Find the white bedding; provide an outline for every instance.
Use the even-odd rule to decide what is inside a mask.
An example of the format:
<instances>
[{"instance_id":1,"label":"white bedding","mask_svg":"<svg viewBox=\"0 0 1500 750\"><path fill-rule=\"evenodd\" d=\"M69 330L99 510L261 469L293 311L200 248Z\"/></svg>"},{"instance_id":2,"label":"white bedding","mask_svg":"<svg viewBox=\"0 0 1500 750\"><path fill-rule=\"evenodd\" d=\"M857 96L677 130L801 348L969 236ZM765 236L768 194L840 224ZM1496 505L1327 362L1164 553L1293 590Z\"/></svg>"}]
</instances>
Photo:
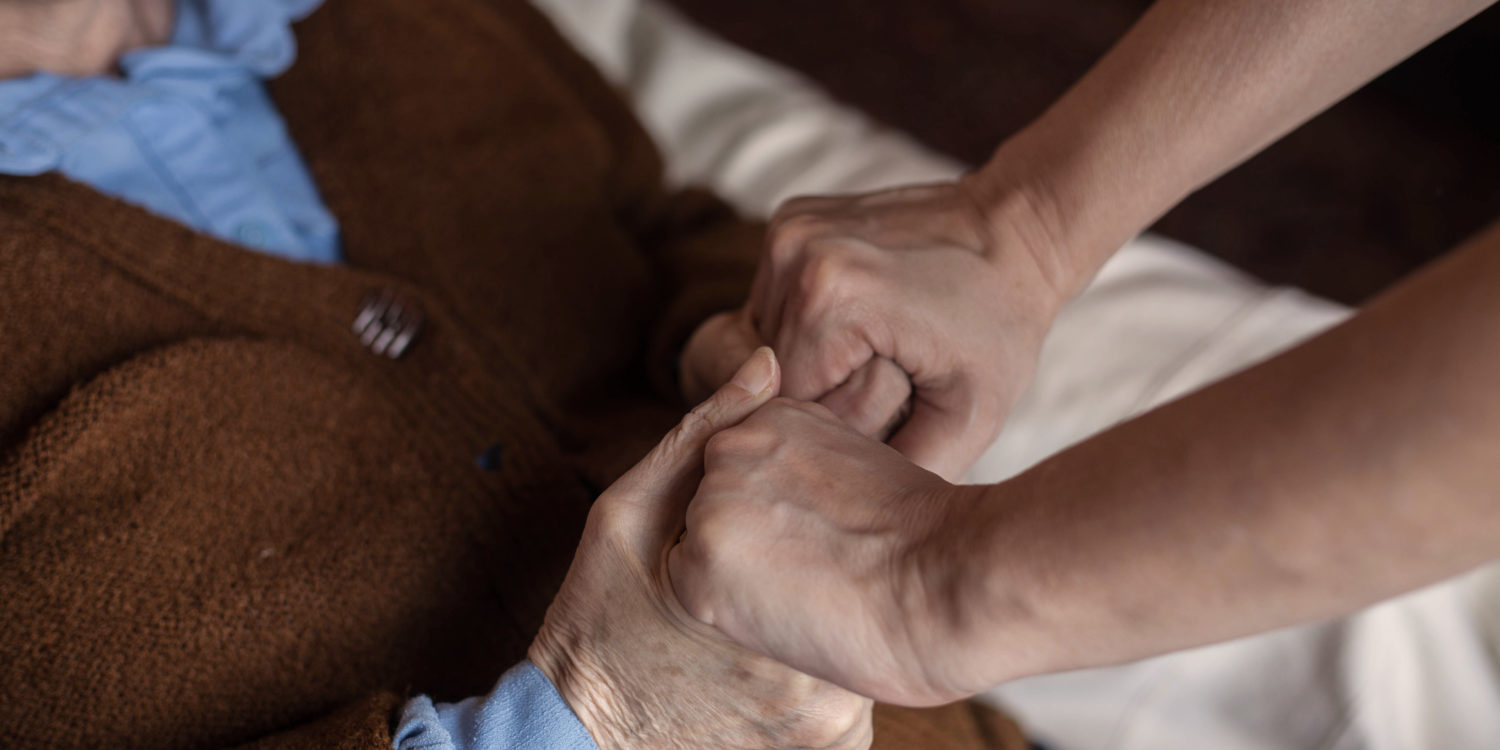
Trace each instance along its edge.
<instances>
[{"instance_id":1,"label":"white bedding","mask_svg":"<svg viewBox=\"0 0 1500 750\"><path fill-rule=\"evenodd\" d=\"M1026 679L996 689L983 697L1015 714L1034 736L1054 749L1253 750L1288 748L1449 750L1500 748L1500 572L1492 567L1335 622L1298 628L1108 669ZM896 184L951 179L964 168L836 103L796 74L709 36L658 4L636 0L533 0L630 100L665 154L670 182L711 186L749 216L767 216L782 199L797 194L863 191ZM1046 343L1035 381L969 480L996 482L1095 432L1274 353L1339 321L1347 311L1295 290L1269 288L1190 248L1148 234L1124 247L1083 295L1065 309Z\"/></svg>"}]
</instances>

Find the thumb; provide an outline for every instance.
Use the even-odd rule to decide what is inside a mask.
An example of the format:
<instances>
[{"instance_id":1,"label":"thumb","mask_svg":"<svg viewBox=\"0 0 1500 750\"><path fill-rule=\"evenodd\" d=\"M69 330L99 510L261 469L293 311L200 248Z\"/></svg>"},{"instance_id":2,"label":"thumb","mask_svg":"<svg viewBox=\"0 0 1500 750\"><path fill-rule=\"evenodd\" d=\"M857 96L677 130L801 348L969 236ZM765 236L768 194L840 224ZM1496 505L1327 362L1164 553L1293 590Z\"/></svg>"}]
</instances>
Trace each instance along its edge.
<instances>
[{"instance_id":1,"label":"thumb","mask_svg":"<svg viewBox=\"0 0 1500 750\"><path fill-rule=\"evenodd\" d=\"M759 347L739 368L729 382L691 410L648 455L616 482L610 491L640 508L638 520L656 527L679 527L688 504L701 477L705 446L713 435L740 422L777 395L780 384L780 369L771 348Z\"/></svg>"}]
</instances>

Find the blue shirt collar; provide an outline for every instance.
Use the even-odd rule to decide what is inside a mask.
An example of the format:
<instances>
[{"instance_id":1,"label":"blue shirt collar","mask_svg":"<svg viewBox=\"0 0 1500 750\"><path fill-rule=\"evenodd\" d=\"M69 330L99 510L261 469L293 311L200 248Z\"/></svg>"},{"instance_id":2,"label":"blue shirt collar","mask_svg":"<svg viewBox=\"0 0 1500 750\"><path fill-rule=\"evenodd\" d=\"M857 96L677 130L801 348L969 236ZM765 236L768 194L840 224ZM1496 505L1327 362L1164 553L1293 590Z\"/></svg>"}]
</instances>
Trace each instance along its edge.
<instances>
[{"instance_id":1,"label":"blue shirt collar","mask_svg":"<svg viewBox=\"0 0 1500 750\"><path fill-rule=\"evenodd\" d=\"M272 78L284 72L296 58L296 40L289 26L305 17L322 4L323 0L179 0L173 35L167 46L137 50L122 57L120 64L127 80L173 70L179 56L187 56L185 61L199 66L209 61L241 69L262 78Z\"/></svg>"}]
</instances>

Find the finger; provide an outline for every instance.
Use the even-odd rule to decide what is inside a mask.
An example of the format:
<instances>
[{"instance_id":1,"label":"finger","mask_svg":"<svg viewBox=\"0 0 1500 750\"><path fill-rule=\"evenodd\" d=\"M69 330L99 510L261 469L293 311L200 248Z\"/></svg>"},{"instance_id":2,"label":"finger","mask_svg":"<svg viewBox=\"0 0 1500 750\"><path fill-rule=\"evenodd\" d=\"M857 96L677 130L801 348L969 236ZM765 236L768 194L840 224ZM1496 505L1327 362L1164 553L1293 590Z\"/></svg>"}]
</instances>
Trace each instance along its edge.
<instances>
[{"instance_id":1,"label":"finger","mask_svg":"<svg viewBox=\"0 0 1500 750\"><path fill-rule=\"evenodd\" d=\"M742 309L734 312L721 313L706 320L694 333L684 348L684 356L680 364L679 378L683 393L691 405L699 403L732 379L736 372L762 344L758 335L750 324L748 312Z\"/></svg>"},{"instance_id":2,"label":"finger","mask_svg":"<svg viewBox=\"0 0 1500 750\"><path fill-rule=\"evenodd\" d=\"M826 407L852 428L864 435L879 440L885 440L907 406L912 390L910 381L904 370L892 360L877 356L871 358L843 383L817 401Z\"/></svg>"},{"instance_id":3,"label":"finger","mask_svg":"<svg viewBox=\"0 0 1500 750\"><path fill-rule=\"evenodd\" d=\"M828 233L829 227L823 211L839 204L841 199L825 197L800 197L788 200L777 209L768 226L763 257L751 288L750 303L753 320L762 337L769 341L781 328L790 293L790 286L800 267L808 245L817 238Z\"/></svg>"},{"instance_id":4,"label":"finger","mask_svg":"<svg viewBox=\"0 0 1500 750\"><path fill-rule=\"evenodd\" d=\"M850 196L828 195L804 195L790 198L786 200L778 207L774 213L773 223L785 216L796 214L833 211L839 208L852 199Z\"/></svg>"},{"instance_id":5,"label":"finger","mask_svg":"<svg viewBox=\"0 0 1500 750\"><path fill-rule=\"evenodd\" d=\"M822 398L854 375L855 371L869 362L877 354L867 341L852 327L833 319L825 319L814 325L787 325L779 332L773 343L782 366L782 393L791 398L810 401Z\"/></svg>"},{"instance_id":6,"label":"finger","mask_svg":"<svg viewBox=\"0 0 1500 750\"><path fill-rule=\"evenodd\" d=\"M986 420L980 419L974 408L944 408L925 398L925 394L919 393L910 417L889 441L889 445L899 451L914 463L954 483L960 482L974 462L993 440L994 436L984 426Z\"/></svg>"},{"instance_id":7,"label":"finger","mask_svg":"<svg viewBox=\"0 0 1500 750\"><path fill-rule=\"evenodd\" d=\"M768 335L769 328L763 326L772 295L772 287L774 283L774 260L770 257L769 248L757 267L746 305L750 323L762 338Z\"/></svg>"},{"instance_id":8,"label":"finger","mask_svg":"<svg viewBox=\"0 0 1500 750\"><path fill-rule=\"evenodd\" d=\"M778 330L781 310L784 304L784 285L782 281L806 238L791 220L797 214L788 208L795 199L778 208L769 223L765 237L763 254L752 283L748 301L752 322L763 339L767 340Z\"/></svg>"},{"instance_id":9,"label":"finger","mask_svg":"<svg viewBox=\"0 0 1500 750\"><path fill-rule=\"evenodd\" d=\"M771 349L761 346L737 371L728 383L690 411L645 458L618 480L608 493L614 501L626 504L628 521L648 526L658 531L678 528L702 472L704 447L712 435L738 423L777 395L779 387L779 366Z\"/></svg>"},{"instance_id":10,"label":"finger","mask_svg":"<svg viewBox=\"0 0 1500 750\"><path fill-rule=\"evenodd\" d=\"M781 245L773 245L768 250L765 258L758 268L756 277L752 285L749 303L755 327L762 339L769 341L780 331L787 313L791 295L789 285L802 261L797 257L802 251L800 245L794 249L786 249Z\"/></svg>"}]
</instances>

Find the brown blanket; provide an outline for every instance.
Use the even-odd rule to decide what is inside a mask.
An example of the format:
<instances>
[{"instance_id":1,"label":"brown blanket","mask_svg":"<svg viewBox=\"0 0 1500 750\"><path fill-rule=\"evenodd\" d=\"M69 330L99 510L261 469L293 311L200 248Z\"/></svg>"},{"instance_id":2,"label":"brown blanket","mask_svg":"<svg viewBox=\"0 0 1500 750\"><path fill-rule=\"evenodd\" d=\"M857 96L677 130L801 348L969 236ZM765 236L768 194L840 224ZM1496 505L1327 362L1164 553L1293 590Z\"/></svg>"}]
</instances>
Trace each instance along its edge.
<instances>
[{"instance_id":1,"label":"brown blanket","mask_svg":"<svg viewBox=\"0 0 1500 750\"><path fill-rule=\"evenodd\" d=\"M682 411L670 388L671 354L699 319L742 300L759 249L760 227L737 220L710 196L664 192L656 152L627 109L526 3L515 0L334 0L298 27L301 61L272 90L346 238L346 266L302 266L221 243L57 177L0 178L0 699L0 747L104 747L388 747L392 711L413 691L451 700L483 692L524 653L566 569L591 499L670 427ZM1006 720L972 706L938 711L879 710L878 748L1010 748L1020 741ZM350 329L364 299L388 292L424 313L421 333L400 360L375 354Z\"/></svg>"}]
</instances>

